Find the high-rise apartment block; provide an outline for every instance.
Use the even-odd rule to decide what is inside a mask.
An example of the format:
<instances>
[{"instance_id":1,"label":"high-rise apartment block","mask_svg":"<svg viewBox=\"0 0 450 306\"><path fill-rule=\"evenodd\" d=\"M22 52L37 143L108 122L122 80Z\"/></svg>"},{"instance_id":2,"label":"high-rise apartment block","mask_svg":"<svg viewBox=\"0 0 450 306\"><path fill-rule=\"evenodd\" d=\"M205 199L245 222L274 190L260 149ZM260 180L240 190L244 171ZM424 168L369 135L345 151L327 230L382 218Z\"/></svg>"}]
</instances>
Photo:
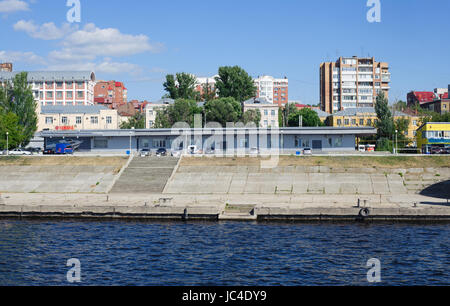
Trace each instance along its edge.
<instances>
[{"instance_id":1,"label":"high-rise apartment block","mask_svg":"<svg viewBox=\"0 0 450 306\"><path fill-rule=\"evenodd\" d=\"M127 89L122 82L110 81L98 81L94 88L94 99L95 103L106 106L112 109L116 109L123 105L127 103Z\"/></svg>"},{"instance_id":2,"label":"high-rise apartment block","mask_svg":"<svg viewBox=\"0 0 450 306\"><path fill-rule=\"evenodd\" d=\"M359 58L355 56L353 57L341 57L335 62L325 62L320 65L320 86L321 108L324 111L331 114L349 108L370 107L374 107L378 94L384 92L386 98L388 98L391 80L388 63L382 62L378 62L373 58Z\"/></svg>"},{"instance_id":3,"label":"high-rise apartment block","mask_svg":"<svg viewBox=\"0 0 450 306\"><path fill-rule=\"evenodd\" d=\"M287 104L289 100L289 93L288 89L289 85L289 82L287 78L277 79L271 76L262 76L254 80L257 91L256 98L262 98L266 99L269 103L277 104L280 106Z\"/></svg>"},{"instance_id":4,"label":"high-rise apartment block","mask_svg":"<svg viewBox=\"0 0 450 306\"><path fill-rule=\"evenodd\" d=\"M13 67L12 63L0 63L0 71L7 72L12 72Z\"/></svg>"}]
</instances>

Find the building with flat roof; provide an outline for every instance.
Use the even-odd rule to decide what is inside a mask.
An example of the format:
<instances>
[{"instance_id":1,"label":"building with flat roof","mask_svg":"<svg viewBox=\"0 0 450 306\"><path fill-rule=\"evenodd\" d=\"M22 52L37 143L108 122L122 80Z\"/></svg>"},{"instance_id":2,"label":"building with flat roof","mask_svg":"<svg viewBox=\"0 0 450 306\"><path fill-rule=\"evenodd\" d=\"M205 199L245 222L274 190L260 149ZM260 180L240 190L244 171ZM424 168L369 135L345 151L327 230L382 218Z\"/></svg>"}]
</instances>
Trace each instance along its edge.
<instances>
[{"instance_id":1,"label":"building with flat roof","mask_svg":"<svg viewBox=\"0 0 450 306\"><path fill-rule=\"evenodd\" d=\"M53 105L57 106L70 105L94 105L94 96L95 76L94 72L82 71L35 71L27 73L28 82L32 89L35 98L40 106L44 106ZM21 72L0 72L0 84L13 81L16 74Z\"/></svg>"},{"instance_id":2,"label":"building with flat roof","mask_svg":"<svg viewBox=\"0 0 450 306\"><path fill-rule=\"evenodd\" d=\"M319 152L351 152L356 150L356 137L360 137L373 135L377 132L375 128L365 127L343 128L319 127L317 128L293 128L271 129L245 128L229 128L223 129L219 128L201 129L158 129L136 130L108 130L74 131L70 130L56 131L42 131L37 133L37 137L42 137L46 146L62 141L68 141L73 140L82 142L80 149L84 151L103 153L126 153L130 148L131 141L131 151L138 151L144 149L156 150L161 147L170 150L187 150L192 144L206 152L213 148L217 154L228 154L247 153L255 148L262 153L279 154L295 154L305 148L311 148Z\"/></svg>"},{"instance_id":3,"label":"building with flat roof","mask_svg":"<svg viewBox=\"0 0 450 306\"><path fill-rule=\"evenodd\" d=\"M289 101L289 81L287 77L281 78L275 78L271 76L264 75L253 80L257 89L256 98L264 98L270 103L278 105L280 107L288 103Z\"/></svg>"},{"instance_id":4,"label":"building with flat roof","mask_svg":"<svg viewBox=\"0 0 450 306\"><path fill-rule=\"evenodd\" d=\"M279 128L279 117L278 119L279 105L271 103L264 98L253 98L246 101L242 102L243 111L244 113L252 109L260 112L261 116L260 127L263 128Z\"/></svg>"},{"instance_id":5,"label":"building with flat roof","mask_svg":"<svg viewBox=\"0 0 450 306\"><path fill-rule=\"evenodd\" d=\"M155 102L147 103L146 108L145 106L146 124L146 128L149 129L153 128L156 120L157 111L162 110L175 103L175 100L169 98L165 98Z\"/></svg>"},{"instance_id":6,"label":"building with flat roof","mask_svg":"<svg viewBox=\"0 0 450 306\"><path fill-rule=\"evenodd\" d=\"M38 115L38 131L48 130L53 131L93 130L114 130L119 129L120 119L117 110L112 110L106 107L98 105L82 106L42 106Z\"/></svg>"},{"instance_id":7,"label":"building with flat roof","mask_svg":"<svg viewBox=\"0 0 450 306\"><path fill-rule=\"evenodd\" d=\"M430 154L433 147L439 147L443 148L446 147L450 147L450 122L429 122L422 125L417 131L417 147L422 150L422 154Z\"/></svg>"},{"instance_id":8,"label":"building with flat roof","mask_svg":"<svg viewBox=\"0 0 450 306\"><path fill-rule=\"evenodd\" d=\"M391 76L388 63L375 61L375 58L359 58L355 56L353 57L341 57L335 62L325 62L320 64L320 89L321 109L326 112L331 114L348 108L369 107L373 107L379 94L383 92L388 100L390 86Z\"/></svg>"}]
</instances>

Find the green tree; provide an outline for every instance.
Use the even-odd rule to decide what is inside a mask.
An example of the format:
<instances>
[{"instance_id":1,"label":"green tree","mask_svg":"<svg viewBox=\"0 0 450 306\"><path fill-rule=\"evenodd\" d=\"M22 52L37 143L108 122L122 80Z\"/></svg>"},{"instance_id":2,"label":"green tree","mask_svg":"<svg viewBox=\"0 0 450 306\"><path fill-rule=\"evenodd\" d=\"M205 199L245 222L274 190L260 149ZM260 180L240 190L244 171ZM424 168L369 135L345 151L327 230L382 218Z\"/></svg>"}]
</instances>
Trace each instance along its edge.
<instances>
[{"instance_id":1,"label":"green tree","mask_svg":"<svg viewBox=\"0 0 450 306\"><path fill-rule=\"evenodd\" d=\"M4 114L12 113L17 116L17 123L22 134L21 139L22 137L21 144L25 147L33 137L37 129L37 125L38 119L36 111L37 105L30 87L28 84L26 71L15 75L12 84L8 81L4 87L0 85L0 108Z\"/></svg>"},{"instance_id":2,"label":"green tree","mask_svg":"<svg viewBox=\"0 0 450 306\"><path fill-rule=\"evenodd\" d=\"M242 108L240 103L233 98L229 97L230 98L221 98L207 102L205 105L205 109L206 119L209 122L219 122L224 128L226 125L226 123L231 122L235 123L239 121L242 115Z\"/></svg>"},{"instance_id":3,"label":"green tree","mask_svg":"<svg viewBox=\"0 0 450 306\"><path fill-rule=\"evenodd\" d=\"M258 127L260 126L261 118L261 113L259 110L251 109L250 109L243 114L242 118L242 122L246 125L252 122L255 123L256 127Z\"/></svg>"},{"instance_id":4,"label":"green tree","mask_svg":"<svg viewBox=\"0 0 450 306\"><path fill-rule=\"evenodd\" d=\"M394 131L394 123L393 119L392 114L389 108L387 99L385 97L384 93L380 93L377 97L375 106L375 110L377 114L378 120L376 124L378 131L378 138L386 138L391 139Z\"/></svg>"},{"instance_id":5,"label":"green tree","mask_svg":"<svg viewBox=\"0 0 450 306\"><path fill-rule=\"evenodd\" d=\"M166 75L166 81L163 85L166 92L169 94L165 96L175 100L178 99L186 99L197 100L200 98L198 93L195 89L197 80L192 74L184 73L177 73L176 76L172 75Z\"/></svg>"},{"instance_id":6,"label":"green tree","mask_svg":"<svg viewBox=\"0 0 450 306\"><path fill-rule=\"evenodd\" d=\"M138 129L144 129L146 128L145 119L145 115L141 113L138 112L133 116L128 119L128 121L124 122L121 123L120 128L123 129L133 129L131 128Z\"/></svg>"},{"instance_id":7,"label":"green tree","mask_svg":"<svg viewBox=\"0 0 450 306\"><path fill-rule=\"evenodd\" d=\"M289 126L288 119L289 121L289 116L294 113L298 112L298 110L295 103L287 103L281 113L282 115L283 120L283 124L280 125L280 127L282 126L286 127ZM298 124L297 122L297 126L298 128Z\"/></svg>"},{"instance_id":8,"label":"green tree","mask_svg":"<svg viewBox=\"0 0 450 306\"><path fill-rule=\"evenodd\" d=\"M206 101L210 101L215 99L217 94L215 88L212 84L204 84L202 88L203 90L203 92L201 96L201 100Z\"/></svg>"},{"instance_id":9,"label":"green tree","mask_svg":"<svg viewBox=\"0 0 450 306\"><path fill-rule=\"evenodd\" d=\"M410 142L407 135L406 136L406 132L408 132L411 121L410 119L404 118L400 118L394 121L394 128L397 132L397 142L400 148L401 147L406 147L409 142Z\"/></svg>"},{"instance_id":10,"label":"green tree","mask_svg":"<svg viewBox=\"0 0 450 306\"><path fill-rule=\"evenodd\" d=\"M233 97L236 101L241 102L256 96L256 87L251 76L249 76L247 72L238 66L230 67L229 65L224 67L220 67L218 73L219 76L215 78L217 91L220 98L226 98Z\"/></svg>"},{"instance_id":11,"label":"green tree","mask_svg":"<svg viewBox=\"0 0 450 306\"><path fill-rule=\"evenodd\" d=\"M157 111L155 122L155 128L170 128L177 123L181 122L188 123L192 128L194 125L194 120L195 114L202 114L202 108L198 106L196 100L176 99L174 104L170 105L165 109Z\"/></svg>"},{"instance_id":12,"label":"green tree","mask_svg":"<svg viewBox=\"0 0 450 306\"><path fill-rule=\"evenodd\" d=\"M407 107L407 103L403 101L399 100L401 101L396 102L393 106L393 109L397 111L404 111Z\"/></svg>"},{"instance_id":13,"label":"green tree","mask_svg":"<svg viewBox=\"0 0 450 306\"><path fill-rule=\"evenodd\" d=\"M23 140L24 135L22 133L22 128L19 123L19 119L17 115L11 112L7 113L0 110L0 150L6 150L7 137L6 133L9 132L8 139L8 144L9 150L17 147L22 143L24 139Z\"/></svg>"},{"instance_id":14,"label":"green tree","mask_svg":"<svg viewBox=\"0 0 450 306\"><path fill-rule=\"evenodd\" d=\"M321 122L321 121L318 115L315 111L308 108L303 108L305 109L298 110L289 114L288 121L289 128L290 127L299 127L299 123L300 117L302 115L303 127L316 127L325 125Z\"/></svg>"}]
</instances>

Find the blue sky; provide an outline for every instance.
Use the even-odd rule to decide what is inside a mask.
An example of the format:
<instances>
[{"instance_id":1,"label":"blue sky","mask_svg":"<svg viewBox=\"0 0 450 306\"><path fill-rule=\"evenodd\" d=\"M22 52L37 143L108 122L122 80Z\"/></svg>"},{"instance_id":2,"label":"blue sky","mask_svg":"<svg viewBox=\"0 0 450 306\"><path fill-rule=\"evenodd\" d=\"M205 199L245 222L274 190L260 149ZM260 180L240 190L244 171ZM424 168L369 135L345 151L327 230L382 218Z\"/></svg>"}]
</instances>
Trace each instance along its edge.
<instances>
[{"instance_id":1,"label":"blue sky","mask_svg":"<svg viewBox=\"0 0 450 306\"><path fill-rule=\"evenodd\" d=\"M374 56L376 60L389 62L392 75L390 100L405 99L409 90L431 90L437 87L447 87L450 82L449 34L450 0L381 0L381 23L369 23L366 18L368 10L367 0L319 0L311 1L289 0L229 0L225 1L205 0L174 0L170 1L136 0L81 0L81 23L68 24L66 18L66 0L0 0L0 60L14 60L15 70L66 69L94 69L98 79L112 79L124 82L129 90L129 99L156 100L164 94L162 83L167 73L187 72L202 76L216 75L219 65L240 65L254 77L265 74L280 77L286 76L290 79L289 98L311 104L319 103L319 64L324 61L334 61L339 56Z\"/></svg>"}]
</instances>

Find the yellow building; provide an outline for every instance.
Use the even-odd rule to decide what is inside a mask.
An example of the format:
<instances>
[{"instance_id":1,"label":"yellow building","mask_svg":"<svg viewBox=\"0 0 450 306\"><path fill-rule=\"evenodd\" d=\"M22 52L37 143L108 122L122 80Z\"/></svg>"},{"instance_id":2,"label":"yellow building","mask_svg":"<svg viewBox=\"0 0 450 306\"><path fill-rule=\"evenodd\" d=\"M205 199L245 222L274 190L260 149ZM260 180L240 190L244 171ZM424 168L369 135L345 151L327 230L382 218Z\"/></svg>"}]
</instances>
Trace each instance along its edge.
<instances>
[{"instance_id":1,"label":"yellow building","mask_svg":"<svg viewBox=\"0 0 450 306\"><path fill-rule=\"evenodd\" d=\"M83 106L44 106L38 107L38 131L47 130L97 130L120 129L120 117L118 114L117 110L112 110L103 106L93 105L95 106Z\"/></svg>"},{"instance_id":2,"label":"yellow building","mask_svg":"<svg viewBox=\"0 0 450 306\"><path fill-rule=\"evenodd\" d=\"M417 147L421 149L423 154L431 154L431 147L450 147L450 122L440 123L436 123L430 122L422 125L417 131Z\"/></svg>"},{"instance_id":3,"label":"yellow building","mask_svg":"<svg viewBox=\"0 0 450 306\"><path fill-rule=\"evenodd\" d=\"M336 127L374 127L378 120L378 118L374 108L372 107L367 107L363 108L350 108L333 114L329 116L327 120L329 126ZM394 120L403 119L409 119L410 122L408 130L405 134L405 136L411 139L414 139L416 135L416 131L419 126L420 122L420 117L416 116L409 115L399 111L395 111L393 114Z\"/></svg>"}]
</instances>

